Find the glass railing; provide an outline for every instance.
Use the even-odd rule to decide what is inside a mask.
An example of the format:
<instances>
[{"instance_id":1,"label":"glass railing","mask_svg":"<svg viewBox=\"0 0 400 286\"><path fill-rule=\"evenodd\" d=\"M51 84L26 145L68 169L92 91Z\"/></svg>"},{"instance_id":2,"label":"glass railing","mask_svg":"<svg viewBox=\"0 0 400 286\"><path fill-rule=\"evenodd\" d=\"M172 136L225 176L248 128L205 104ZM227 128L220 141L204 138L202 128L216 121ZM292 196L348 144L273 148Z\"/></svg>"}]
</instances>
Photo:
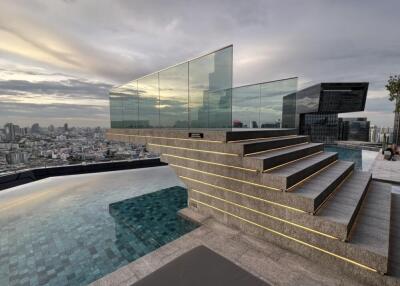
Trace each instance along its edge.
<instances>
[{"instance_id":1,"label":"glass railing","mask_svg":"<svg viewBox=\"0 0 400 286\"><path fill-rule=\"evenodd\" d=\"M232 86L232 45L200 57L151 74L112 89L110 93L110 115L112 128L209 128L209 116L210 110L213 115L218 114L221 107L217 106L222 98L221 92L212 93L218 90L230 90ZM229 102L224 102L223 107L230 110ZM228 123L220 125L226 127ZM213 126L220 123L214 122ZM215 99L209 95L216 96Z\"/></svg>"},{"instance_id":2,"label":"glass railing","mask_svg":"<svg viewBox=\"0 0 400 286\"><path fill-rule=\"evenodd\" d=\"M232 128L295 128L296 99L297 83L297 78L289 78L280 80L238 87L232 89Z\"/></svg>"},{"instance_id":3,"label":"glass railing","mask_svg":"<svg viewBox=\"0 0 400 286\"><path fill-rule=\"evenodd\" d=\"M232 45L206 55L151 74L112 89L110 93L110 106L111 128L163 128L186 129L221 129L244 128L290 128L294 126L296 103L297 78L292 78L232 88Z\"/></svg>"}]
</instances>

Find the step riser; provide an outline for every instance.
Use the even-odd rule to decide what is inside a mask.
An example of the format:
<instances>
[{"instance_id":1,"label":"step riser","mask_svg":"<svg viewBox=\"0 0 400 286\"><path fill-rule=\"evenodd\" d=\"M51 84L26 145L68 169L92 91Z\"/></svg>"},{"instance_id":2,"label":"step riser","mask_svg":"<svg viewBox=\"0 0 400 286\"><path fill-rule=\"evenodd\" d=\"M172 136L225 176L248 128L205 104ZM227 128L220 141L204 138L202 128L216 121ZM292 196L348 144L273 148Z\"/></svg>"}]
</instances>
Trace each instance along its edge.
<instances>
[{"instance_id":1,"label":"step riser","mask_svg":"<svg viewBox=\"0 0 400 286\"><path fill-rule=\"evenodd\" d=\"M309 166L294 174L290 176L286 177L276 175L267 173L263 173L263 177L262 182L271 186L284 190L286 190L299 182L304 179L312 175L316 172L320 170L338 159L337 155L333 155L335 156L328 157L321 161L317 162L313 165Z\"/></svg>"},{"instance_id":2,"label":"step riser","mask_svg":"<svg viewBox=\"0 0 400 286\"><path fill-rule=\"evenodd\" d=\"M192 150L176 149L177 148L160 147L152 145L148 145L147 149L152 152L159 154L166 154L183 157L191 159L199 160L209 162L213 162L227 165L231 166L242 167L242 157L238 156L234 156L221 154L217 154L204 152L200 152Z\"/></svg>"},{"instance_id":3,"label":"step riser","mask_svg":"<svg viewBox=\"0 0 400 286\"><path fill-rule=\"evenodd\" d=\"M196 210L204 214L213 216L215 219L232 227L237 228L244 232L258 237L285 249L289 250L311 259L317 263L323 263L333 270L352 275L356 275L359 280L365 283L374 283L380 275L360 267L354 265L314 249L268 231L239 219L202 205L197 204Z\"/></svg>"},{"instance_id":4,"label":"step riser","mask_svg":"<svg viewBox=\"0 0 400 286\"><path fill-rule=\"evenodd\" d=\"M259 142L243 144L243 153L244 155L262 151L278 148L288 147L289 146L308 142L308 138L306 137L295 137L291 138L287 138L278 140L264 141L266 142Z\"/></svg>"},{"instance_id":5,"label":"step riser","mask_svg":"<svg viewBox=\"0 0 400 286\"><path fill-rule=\"evenodd\" d=\"M183 159L166 155L161 155L161 161L170 164L175 165L182 166L193 169L206 172L240 180L242 180L259 184L262 184L261 180L262 178L258 172L239 169L237 169L233 166L231 167L219 165L215 165L211 163L206 163L202 162Z\"/></svg>"}]
</instances>

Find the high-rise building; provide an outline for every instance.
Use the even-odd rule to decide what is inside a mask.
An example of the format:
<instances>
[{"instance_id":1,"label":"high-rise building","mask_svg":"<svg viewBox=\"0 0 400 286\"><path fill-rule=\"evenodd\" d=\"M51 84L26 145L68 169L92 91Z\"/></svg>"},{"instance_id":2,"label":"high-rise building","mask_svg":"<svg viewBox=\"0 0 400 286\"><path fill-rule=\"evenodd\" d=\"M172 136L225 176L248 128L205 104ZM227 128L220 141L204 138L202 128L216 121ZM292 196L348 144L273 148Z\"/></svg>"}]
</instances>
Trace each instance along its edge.
<instances>
[{"instance_id":1,"label":"high-rise building","mask_svg":"<svg viewBox=\"0 0 400 286\"><path fill-rule=\"evenodd\" d=\"M31 128L32 135L33 134L39 134L40 132L40 127L38 123L34 123Z\"/></svg>"},{"instance_id":2,"label":"high-rise building","mask_svg":"<svg viewBox=\"0 0 400 286\"><path fill-rule=\"evenodd\" d=\"M360 141L364 141L368 142L370 135L370 122L365 118L339 118L339 140Z\"/></svg>"},{"instance_id":3,"label":"high-rise building","mask_svg":"<svg viewBox=\"0 0 400 286\"><path fill-rule=\"evenodd\" d=\"M64 126L64 130L66 133L69 129L68 128L68 123L65 123Z\"/></svg>"},{"instance_id":4,"label":"high-rise building","mask_svg":"<svg viewBox=\"0 0 400 286\"><path fill-rule=\"evenodd\" d=\"M369 142L376 143L378 143L378 132L377 127L376 125L372 125L371 127L370 125L369 136Z\"/></svg>"},{"instance_id":5,"label":"high-rise building","mask_svg":"<svg viewBox=\"0 0 400 286\"><path fill-rule=\"evenodd\" d=\"M354 83L321 83L304 89L297 92L295 100L295 117L290 112L286 115L286 111L294 110L293 95L289 94L283 100L283 126L290 128L298 128L300 134L310 136L311 141L316 142L332 143L337 140L340 140L340 134L344 132L338 113L364 111L368 87L368 82L356 82ZM367 135L366 140L369 140Z\"/></svg>"}]
</instances>

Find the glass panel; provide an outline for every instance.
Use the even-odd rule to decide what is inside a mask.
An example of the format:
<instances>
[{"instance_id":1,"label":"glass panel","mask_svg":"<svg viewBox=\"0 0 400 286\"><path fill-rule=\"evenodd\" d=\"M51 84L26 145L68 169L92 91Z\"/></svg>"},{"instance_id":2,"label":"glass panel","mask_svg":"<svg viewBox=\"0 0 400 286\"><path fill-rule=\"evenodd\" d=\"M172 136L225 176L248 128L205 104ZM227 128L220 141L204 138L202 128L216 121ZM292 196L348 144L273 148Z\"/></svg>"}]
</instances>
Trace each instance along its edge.
<instances>
[{"instance_id":1,"label":"glass panel","mask_svg":"<svg viewBox=\"0 0 400 286\"><path fill-rule=\"evenodd\" d=\"M158 73L144 77L138 80L139 107L139 117L138 128L152 128L159 127L159 96Z\"/></svg>"},{"instance_id":2,"label":"glass panel","mask_svg":"<svg viewBox=\"0 0 400 286\"><path fill-rule=\"evenodd\" d=\"M232 128L258 128L260 125L260 85L252 85L234 88L232 92Z\"/></svg>"},{"instance_id":3,"label":"glass panel","mask_svg":"<svg viewBox=\"0 0 400 286\"><path fill-rule=\"evenodd\" d=\"M110 112L111 128L123 128L123 98L121 94L112 91L110 94Z\"/></svg>"},{"instance_id":4,"label":"glass panel","mask_svg":"<svg viewBox=\"0 0 400 286\"><path fill-rule=\"evenodd\" d=\"M133 81L121 87L123 88L123 123L124 128L136 128L138 119L138 102L137 85L137 81Z\"/></svg>"},{"instance_id":5,"label":"glass panel","mask_svg":"<svg viewBox=\"0 0 400 286\"><path fill-rule=\"evenodd\" d=\"M188 128L188 62L180 65L170 68L159 73L160 91L160 126L166 128Z\"/></svg>"},{"instance_id":6,"label":"glass panel","mask_svg":"<svg viewBox=\"0 0 400 286\"><path fill-rule=\"evenodd\" d=\"M209 119L208 128L221 128L225 129L227 128L231 128L232 112L231 113L232 101L232 89L228 89L226 90L222 90L213 92L209 92L208 98L209 110Z\"/></svg>"},{"instance_id":7,"label":"glass panel","mask_svg":"<svg viewBox=\"0 0 400 286\"><path fill-rule=\"evenodd\" d=\"M261 84L261 90L260 125L261 128L282 128L282 121L283 99L287 95L295 93L297 89L297 78L293 79L283 80L271 82ZM289 103L285 101L286 104Z\"/></svg>"},{"instance_id":8,"label":"glass panel","mask_svg":"<svg viewBox=\"0 0 400 286\"><path fill-rule=\"evenodd\" d=\"M207 128L209 124L209 116L208 112L209 104L209 91L214 91L228 89L232 87L232 46L226 48L194 60L189 63L189 112L190 128ZM218 100L212 100L210 104L218 104ZM217 109L219 107L213 107L213 109ZM218 123L213 123L210 125L214 125Z\"/></svg>"}]
</instances>

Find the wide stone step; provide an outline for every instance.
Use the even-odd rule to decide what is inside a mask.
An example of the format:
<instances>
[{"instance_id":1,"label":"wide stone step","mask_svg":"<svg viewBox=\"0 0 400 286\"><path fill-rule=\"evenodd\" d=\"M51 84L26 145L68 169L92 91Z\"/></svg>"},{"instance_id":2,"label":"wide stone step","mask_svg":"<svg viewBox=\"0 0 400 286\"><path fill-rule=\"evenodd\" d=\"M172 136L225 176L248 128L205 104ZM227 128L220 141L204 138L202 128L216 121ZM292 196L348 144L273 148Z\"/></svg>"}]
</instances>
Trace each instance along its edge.
<instances>
[{"instance_id":1,"label":"wide stone step","mask_svg":"<svg viewBox=\"0 0 400 286\"><path fill-rule=\"evenodd\" d=\"M254 155L259 152L261 152L272 149L283 148L289 147L295 145L304 144L308 142L308 136L291 136L287 137L278 137L270 139L261 139L248 141L240 143L233 143L229 145L241 145L242 153L244 155Z\"/></svg>"},{"instance_id":2,"label":"wide stone step","mask_svg":"<svg viewBox=\"0 0 400 286\"><path fill-rule=\"evenodd\" d=\"M322 249L330 253L355 262L371 268L383 273L387 272L387 260L381 254L376 252L368 243L363 244L359 243L346 243L337 239L328 236L314 227L310 228L300 222L295 222L287 218L281 216L277 216L263 209L256 208L256 206L247 200L243 200L231 196L227 197L220 192L212 192L210 195L209 190L197 187L194 189L189 189L189 200L194 207L201 207L206 206L210 209L215 209L224 210L229 214L234 217L243 219L245 223L251 222L258 226L265 229L272 230L278 233L295 240L299 240L305 243L310 244L316 248ZM224 216L223 219L229 221L229 218Z\"/></svg>"},{"instance_id":3,"label":"wide stone step","mask_svg":"<svg viewBox=\"0 0 400 286\"><path fill-rule=\"evenodd\" d=\"M339 160L321 171L316 175L308 179L291 189L289 194L294 197L291 201L294 207L301 209L309 213L314 213L318 207L329 195L354 169L354 163L352 162ZM329 152L325 152L318 156L325 156Z\"/></svg>"},{"instance_id":4,"label":"wide stone step","mask_svg":"<svg viewBox=\"0 0 400 286\"><path fill-rule=\"evenodd\" d=\"M282 136L297 135L297 129L258 129L248 130L234 129L234 130L226 132L226 141L228 142L244 140L261 138L265 138Z\"/></svg>"},{"instance_id":5,"label":"wide stone step","mask_svg":"<svg viewBox=\"0 0 400 286\"><path fill-rule=\"evenodd\" d=\"M323 143L310 143L303 145L287 148L280 150L266 151L265 153L254 155L243 158L243 163L244 167L249 168L256 169L262 171L268 170L285 164L292 163L293 161L301 159L303 157L311 155L323 151Z\"/></svg>"},{"instance_id":6,"label":"wide stone step","mask_svg":"<svg viewBox=\"0 0 400 286\"><path fill-rule=\"evenodd\" d=\"M288 164L280 168L276 168L269 171L263 173L262 182L270 186L278 188L282 190L286 190L291 187L310 176L315 175L315 173L326 167L333 162L337 161L338 157L337 153L333 152L323 152L315 155L298 160L290 164Z\"/></svg>"},{"instance_id":7,"label":"wide stone step","mask_svg":"<svg viewBox=\"0 0 400 286\"><path fill-rule=\"evenodd\" d=\"M390 275L400 279L400 193L392 193L391 200L391 209L390 232L390 238L389 267L389 271L388 271Z\"/></svg>"},{"instance_id":8,"label":"wide stone step","mask_svg":"<svg viewBox=\"0 0 400 286\"><path fill-rule=\"evenodd\" d=\"M371 177L371 173L368 172L354 171L340 186L326 202L322 206L316 213L320 219L325 221L325 226L330 234L342 240L347 240L350 231L367 190Z\"/></svg>"},{"instance_id":9,"label":"wide stone step","mask_svg":"<svg viewBox=\"0 0 400 286\"><path fill-rule=\"evenodd\" d=\"M391 207L391 185L375 181L371 181L369 188L359 212L354 226L349 237L351 244L355 245L360 248L373 254L377 269L382 273L386 273L388 268L389 246L390 229Z\"/></svg>"}]
</instances>

